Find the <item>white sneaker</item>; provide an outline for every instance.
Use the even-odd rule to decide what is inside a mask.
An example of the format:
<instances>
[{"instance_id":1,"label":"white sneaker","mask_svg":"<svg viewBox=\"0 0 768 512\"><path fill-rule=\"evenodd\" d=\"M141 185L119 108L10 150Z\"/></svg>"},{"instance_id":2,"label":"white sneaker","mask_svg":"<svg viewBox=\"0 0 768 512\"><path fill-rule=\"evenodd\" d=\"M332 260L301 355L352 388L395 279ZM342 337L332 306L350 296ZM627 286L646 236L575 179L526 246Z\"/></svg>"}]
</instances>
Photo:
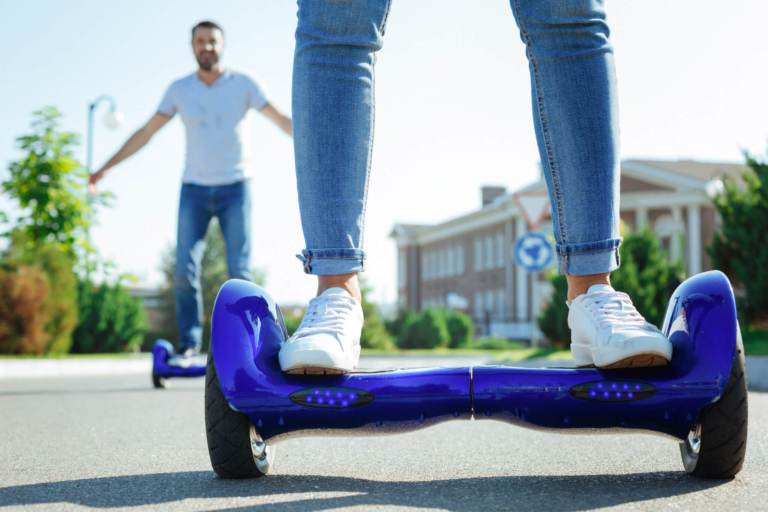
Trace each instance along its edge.
<instances>
[{"instance_id":1,"label":"white sneaker","mask_svg":"<svg viewBox=\"0 0 768 512\"><path fill-rule=\"evenodd\" d=\"M279 353L279 360L281 368L284 372L294 374L332 374L347 373L356 367L360 353L360 337L364 319L361 304L342 288L330 288L317 297L310 300L308 308L298 329L290 339L284 342Z\"/></svg>"},{"instance_id":2,"label":"white sneaker","mask_svg":"<svg viewBox=\"0 0 768 512\"><path fill-rule=\"evenodd\" d=\"M199 349L195 348L190 348L178 354L174 354L173 356L169 357L166 363L169 366L184 368L189 368L193 366L206 366L206 356L202 355Z\"/></svg>"},{"instance_id":3,"label":"white sneaker","mask_svg":"<svg viewBox=\"0 0 768 512\"><path fill-rule=\"evenodd\" d=\"M672 358L672 344L657 328L649 323L638 313L627 294L615 291L610 285L592 285L586 294L578 295L569 306L568 324L571 329L571 350L576 366L595 366L599 368L619 368L657 366L666 365Z\"/></svg>"}]
</instances>

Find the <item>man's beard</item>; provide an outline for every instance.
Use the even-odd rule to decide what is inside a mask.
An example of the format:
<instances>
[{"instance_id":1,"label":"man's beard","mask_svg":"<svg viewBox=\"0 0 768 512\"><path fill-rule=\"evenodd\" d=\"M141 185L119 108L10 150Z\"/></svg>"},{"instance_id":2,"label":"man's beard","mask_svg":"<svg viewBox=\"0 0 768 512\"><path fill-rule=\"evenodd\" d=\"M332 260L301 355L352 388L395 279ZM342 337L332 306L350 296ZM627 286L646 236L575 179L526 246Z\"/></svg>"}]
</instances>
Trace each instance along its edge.
<instances>
[{"instance_id":1,"label":"man's beard","mask_svg":"<svg viewBox=\"0 0 768 512\"><path fill-rule=\"evenodd\" d=\"M207 62L202 61L200 58L196 57L196 59L200 68L206 71L210 71L214 65L216 65L219 61L219 57L214 54L205 54L206 57L212 55L213 58Z\"/></svg>"}]
</instances>

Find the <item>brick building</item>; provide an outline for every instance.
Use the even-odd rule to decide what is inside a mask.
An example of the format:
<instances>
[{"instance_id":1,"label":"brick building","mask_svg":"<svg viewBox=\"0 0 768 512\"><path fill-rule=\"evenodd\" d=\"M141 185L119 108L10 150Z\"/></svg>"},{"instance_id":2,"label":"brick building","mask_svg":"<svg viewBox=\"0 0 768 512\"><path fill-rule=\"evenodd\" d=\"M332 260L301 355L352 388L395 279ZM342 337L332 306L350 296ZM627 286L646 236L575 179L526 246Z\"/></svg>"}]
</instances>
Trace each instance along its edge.
<instances>
[{"instance_id":1,"label":"brick building","mask_svg":"<svg viewBox=\"0 0 768 512\"><path fill-rule=\"evenodd\" d=\"M474 212L436 225L395 224L390 236L396 241L398 256L398 306L420 311L430 305L464 310L475 319L479 333L518 339L529 339L540 336L534 321L552 288L542 273L530 274L515 264L512 250L516 240L528 230L525 220L509 193L502 187L482 187L482 208ZM721 184L719 180L724 176L737 176L742 167L734 164L674 161L626 160L621 164L620 217L633 230L651 227L672 260L683 260L688 276L712 269L705 249L714 235L717 219L709 197ZM535 230L553 238L551 216ZM546 191L544 180L515 192Z\"/></svg>"}]
</instances>

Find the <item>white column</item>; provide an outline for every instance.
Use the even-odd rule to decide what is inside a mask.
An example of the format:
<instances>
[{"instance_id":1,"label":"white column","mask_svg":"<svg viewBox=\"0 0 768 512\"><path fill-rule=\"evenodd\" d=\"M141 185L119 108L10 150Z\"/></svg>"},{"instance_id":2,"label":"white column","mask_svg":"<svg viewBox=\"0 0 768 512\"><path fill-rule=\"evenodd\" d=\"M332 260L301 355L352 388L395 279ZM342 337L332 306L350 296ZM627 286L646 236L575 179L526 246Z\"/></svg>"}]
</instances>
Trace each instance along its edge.
<instances>
[{"instance_id":1,"label":"white column","mask_svg":"<svg viewBox=\"0 0 768 512\"><path fill-rule=\"evenodd\" d=\"M643 230L648 227L649 222L648 217L648 209L643 207L638 207L636 210L635 232L639 232Z\"/></svg>"},{"instance_id":2,"label":"white column","mask_svg":"<svg viewBox=\"0 0 768 512\"><path fill-rule=\"evenodd\" d=\"M670 242L670 258L672 262L677 262L683 259L681 233L673 233ZM671 208L672 217L676 226L682 225L682 209L679 205Z\"/></svg>"},{"instance_id":3,"label":"white column","mask_svg":"<svg viewBox=\"0 0 768 512\"><path fill-rule=\"evenodd\" d=\"M519 265L515 264L515 301L516 319L520 321L528 318L527 278L529 274ZM517 215L515 222L515 234L516 238L515 242L527 232L527 228L526 223L522 215Z\"/></svg>"},{"instance_id":4,"label":"white column","mask_svg":"<svg viewBox=\"0 0 768 512\"><path fill-rule=\"evenodd\" d=\"M687 253L688 273L689 277L700 273L702 268L701 247L701 230L700 205L689 205L687 208Z\"/></svg>"},{"instance_id":5,"label":"white column","mask_svg":"<svg viewBox=\"0 0 768 512\"><path fill-rule=\"evenodd\" d=\"M513 237L513 229L512 218L508 218L505 222L505 248L504 246L506 266L504 267L505 271L505 295L506 295L504 316L505 320L513 316L512 306L514 299L514 281L513 274L514 270L513 265L514 260L510 261L512 256L510 247L513 247L514 242Z\"/></svg>"}]
</instances>

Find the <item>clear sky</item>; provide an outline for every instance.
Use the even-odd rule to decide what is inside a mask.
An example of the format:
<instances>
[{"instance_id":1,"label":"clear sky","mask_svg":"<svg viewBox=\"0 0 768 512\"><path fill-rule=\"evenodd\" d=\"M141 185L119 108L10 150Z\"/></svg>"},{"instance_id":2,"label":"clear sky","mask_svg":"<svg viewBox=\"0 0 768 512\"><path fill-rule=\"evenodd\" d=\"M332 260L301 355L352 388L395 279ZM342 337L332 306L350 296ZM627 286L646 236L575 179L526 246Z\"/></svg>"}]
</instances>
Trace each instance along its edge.
<instances>
[{"instance_id":1,"label":"clear sky","mask_svg":"<svg viewBox=\"0 0 768 512\"><path fill-rule=\"evenodd\" d=\"M365 240L369 256L367 276L378 301L395 301L395 247L387 235L395 222L434 223L478 208L481 184L500 184L515 189L538 179L538 158L533 129L527 61L508 3L503 0L394 0L377 69L376 137ZM0 176L4 176L7 162L19 156L13 139L27 130L31 112L45 105L55 105L66 115L65 128L85 134L87 104L103 92L115 96L126 122L114 131L103 126L106 104L98 112L94 146L95 166L99 166L154 112L169 82L196 69L189 45L189 28L202 19L216 20L226 30L225 64L258 74L279 108L289 111L296 5L289 1L257 0L161 2L145 0L110 2L92 0L73 2L2 2L4 44L0 136ZM768 133L768 66L768 3L760 1L645 0L607 3L618 69L623 157L741 161L741 148L764 155ZM103 254L146 283L160 283L160 255L175 242L176 217L184 150L183 124L177 117L140 153L113 170L101 184L118 196L114 208L102 212L92 238ZM303 246L295 188L292 141L259 114L254 114L251 138L254 165L254 264L267 271L267 287L280 302L303 303L314 294L315 279L304 275L295 256ZM7 199L0 197L0 210L12 207Z\"/></svg>"}]
</instances>

